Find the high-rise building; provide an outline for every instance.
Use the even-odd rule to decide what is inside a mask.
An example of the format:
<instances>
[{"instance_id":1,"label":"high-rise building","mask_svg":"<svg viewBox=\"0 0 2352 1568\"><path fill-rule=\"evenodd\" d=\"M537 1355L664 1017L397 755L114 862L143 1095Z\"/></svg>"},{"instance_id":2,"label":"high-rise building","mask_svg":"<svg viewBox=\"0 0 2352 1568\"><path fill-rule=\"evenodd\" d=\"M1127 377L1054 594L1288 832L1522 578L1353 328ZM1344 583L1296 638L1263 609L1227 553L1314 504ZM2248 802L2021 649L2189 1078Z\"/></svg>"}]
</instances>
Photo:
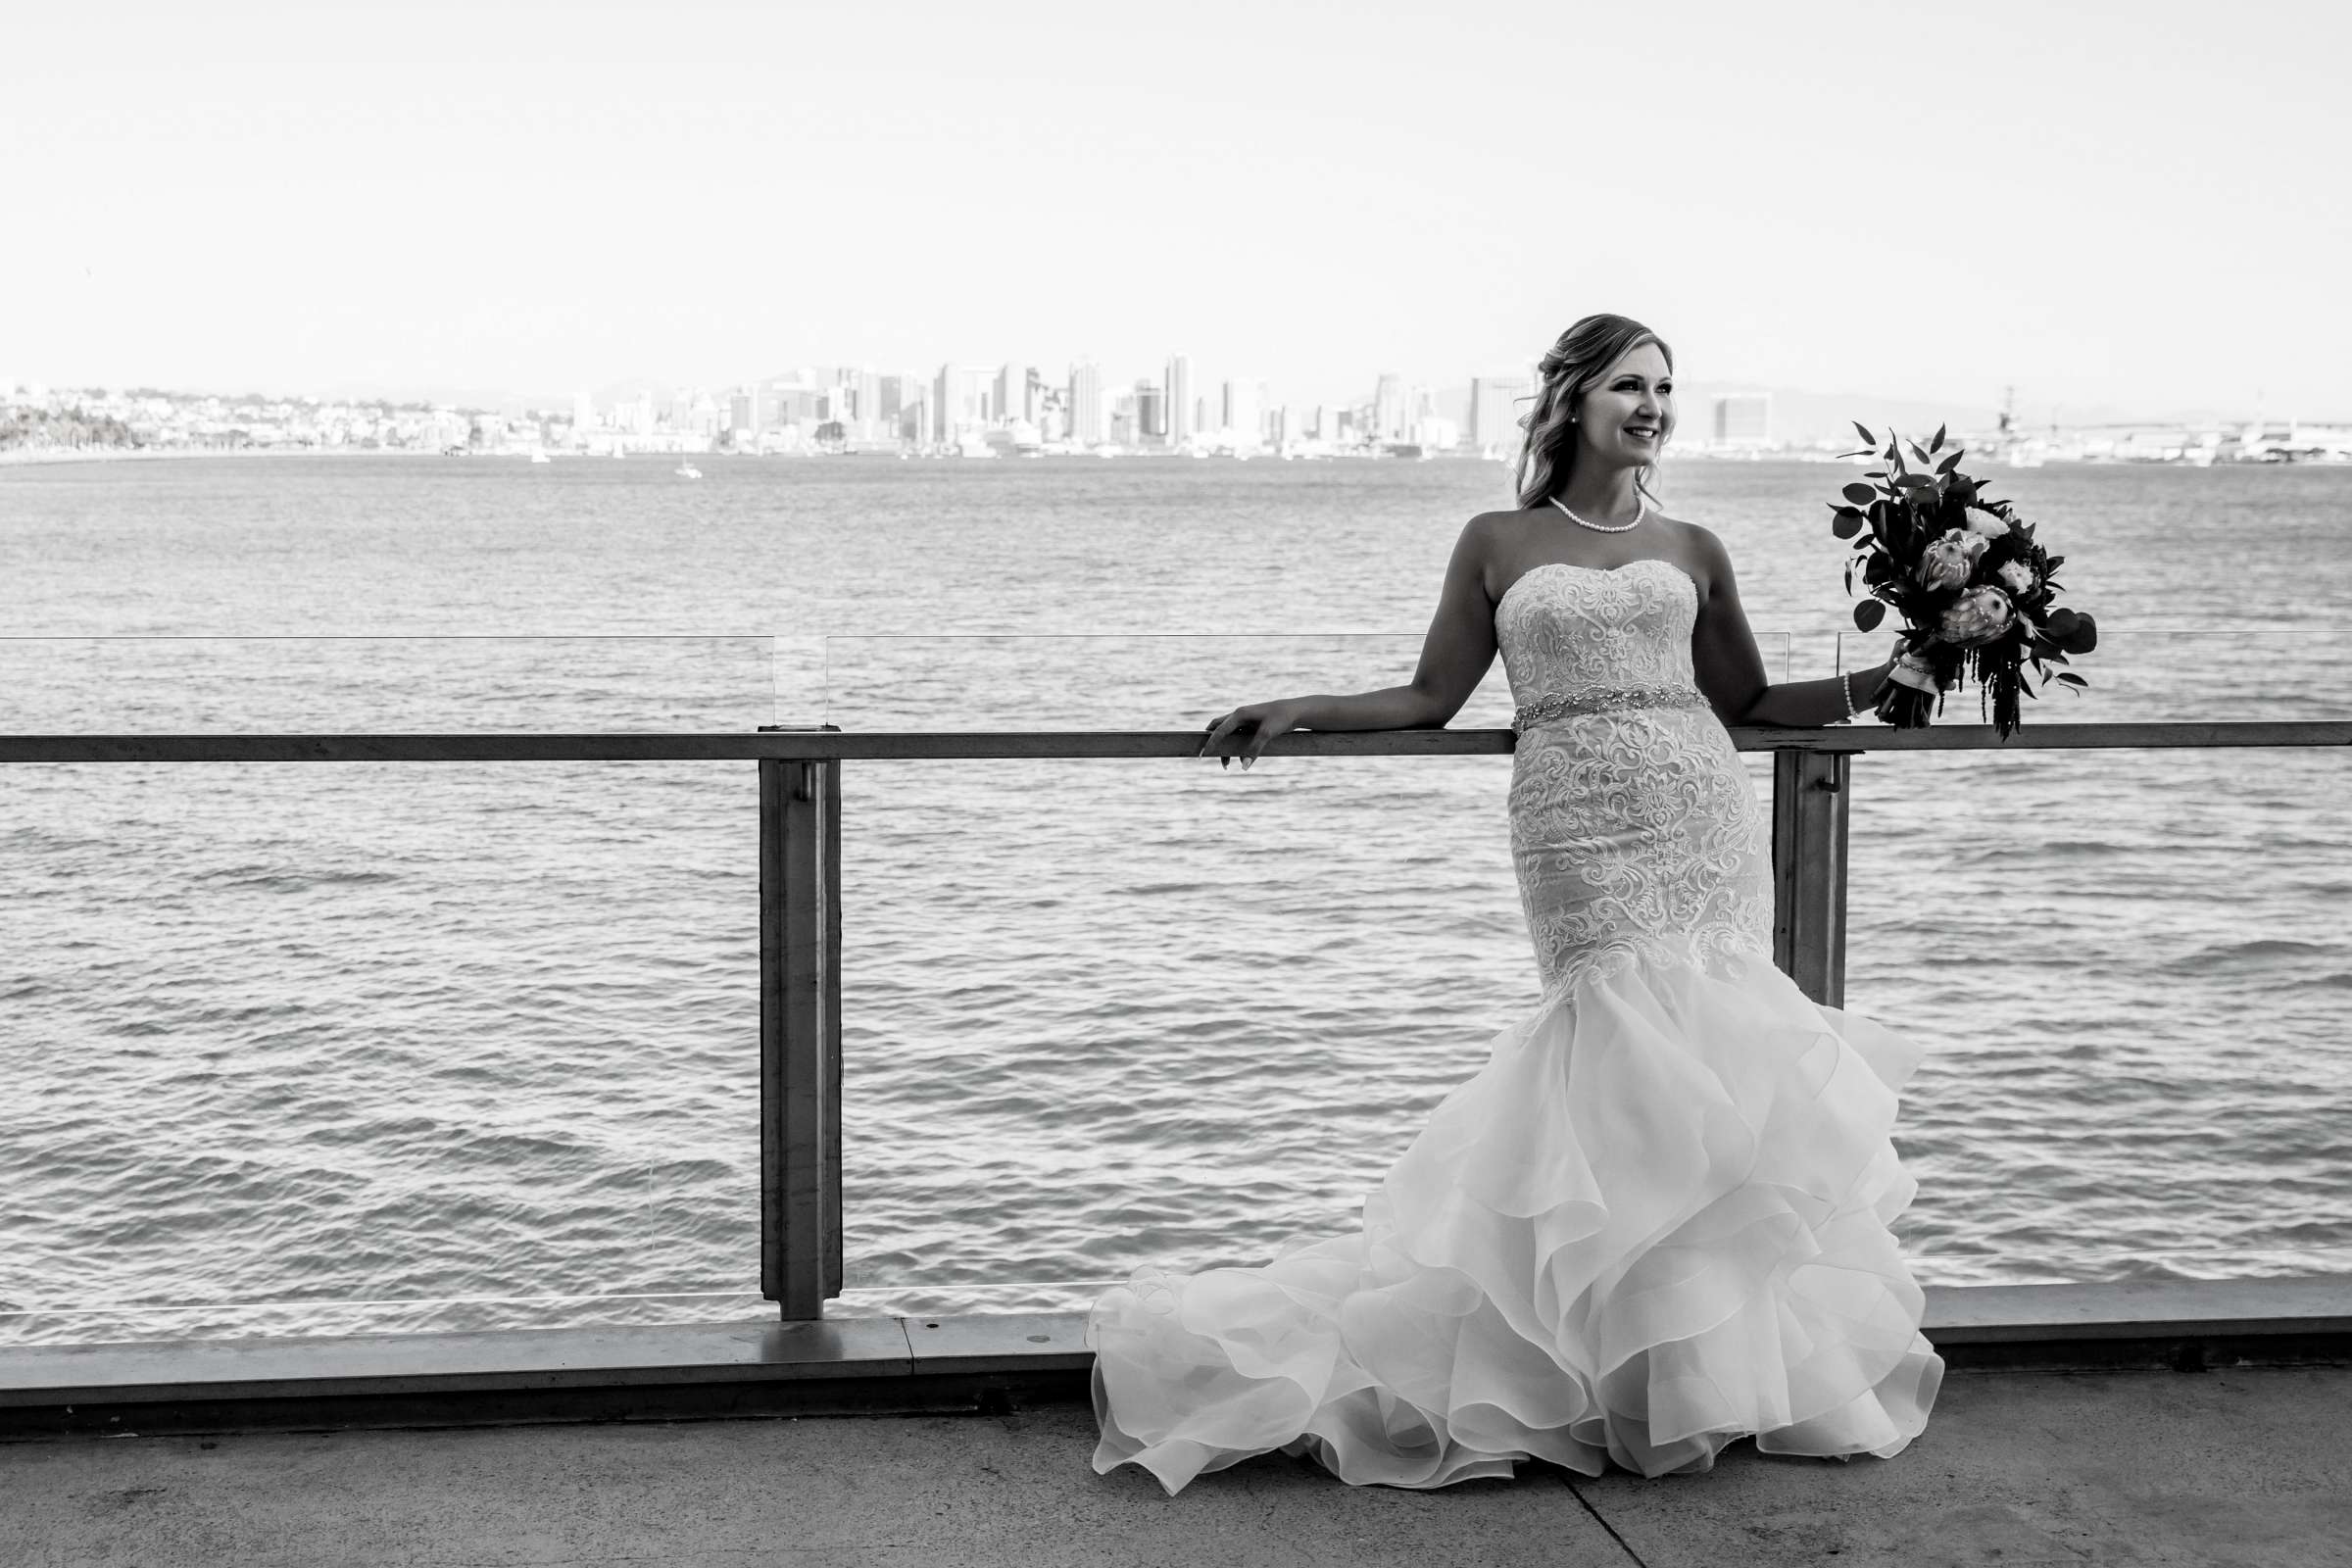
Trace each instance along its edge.
<instances>
[{"instance_id":1,"label":"high-rise building","mask_svg":"<svg viewBox=\"0 0 2352 1568\"><path fill-rule=\"evenodd\" d=\"M1519 400L1531 394L1532 384L1519 377L1480 377L1472 379L1470 419L1472 443L1483 451L1493 447L1506 454L1514 451L1523 443L1524 434L1516 422L1533 403L1522 404Z\"/></svg>"},{"instance_id":2,"label":"high-rise building","mask_svg":"<svg viewBox=\"0 0 2352 1568\"><path fill-rule=\"evenodd\" d=\"M990 415L992 421L1000 424L1034 418L1034 410L1029 391L1034 374L1028 366L1019 362L1010 362L1000 368L993 384Z\"/></svg>"},{"instance_id":3,"label":"high-rise building","mask_svg":"<svg viewBox=\"0 0 2352 1568\"><path fill-rule=\"evenodd\" d=\"M1099 446L1110 438L1099 366L1090 361L1080 361L1072 366L1069 374L1068 404L1070 419L1070 438L1082 446Z\"/></svg>"},{"instance_id":4,"label":"high-rise building","mask_svg":"<svg viewBox=\"0 0 2352 1568\"><path fill-rule=\"evenodd\" d=\"M986 388L992 372L984 368L942 365L934 380L931 441L951 444L977 430L984 418L983 406L987 400Z\"/></svg>"},{"instance_id":5,"label":"high-rise building","mask_svg":"<svg viewBox=\"0 0 2352 1568\"><path fill-rule=\"evenodd\" d=\"M1411 391L1400 372L1384 372L1379 377L1374 398L1371 436L1380 442L1401 442L1406 440L1415 412Z\"/></svg>"},{"instance_id":6,"label":"high-rise building","mask_svg":"<svg viewBox=\"0 0 2352 1568\"><path fill-rule=\"evenodd\" d=\"M775 381L762 388L762 406L756 411L757 427L762 429L810 426L817 422L820 394L813 384L795 381Z\"/></svg>"},{"instance_id":7,"label":"high-rise building","mask_svg":"<svg viewBox=\"0 0 2352 1568\"><path fill-rule=\"evenodd\" d=\"M877 399L873 416L888 422L899 420L905 411L911 378L896 374L886 374L876 377Z\"/></svg>"},{"instance_id":8,"label":"high-rise building","mask_svg":"<svg viewBox=\"0 0 2352 1568\"><path fill-rule=\"evenodd\" d=\"M1254 444L1261 440L1260 412L1263 402L1263 384L1257 381L1228 379L1223 384L1222 428L1236 443Z\"/></svg>"},{"instance_id":9,"label":"high-rise building","mask_svg":"<svg viewBox=\"0 0 2352 1568\"><path fill-rule=\"evenodd\" d=\"M574 394L572 421L575 431L583 432L594 428L599 420L593 398L587 390L580 390Z\"/></svg>"},{"instance_id":10,"label":"high-rise building","mask_svg":"<svg viewBox=\"0 0 2352 1568\"><path fill-rule=\"evenodd\" d=\"M1164 442L1167 438L1167 404L1163 389L1148 379L1140 379L1135 383L1134 394L1136 399L1138 436L1140 441Z\"/></svg>"},{"instance_id":11,"label":"high-rise building","mask_svg":"<svg viewBox=\"0 0 2352 1568\"><path fill-rule=\"evenodd\" d=\"M1192 366L1189 356L1178 354L1169 359L1163 383L1168 413L1168 440L1180 444L1191 438L1198 429L1198 415L1194 390Z\"/></svg>"},{"instance_id":12,"label":"high-rise building","mask_svg":"<svg viewBox=\"0 0 2352 1568\"><path fill-rule=\"evenodd\" d=\"M1716 396L1713 406L1713 439L1715 444L1731 446L1763 446L1770 441L1770 399L1767 393L1734 393Z\"/></svg>"}]
</instances>

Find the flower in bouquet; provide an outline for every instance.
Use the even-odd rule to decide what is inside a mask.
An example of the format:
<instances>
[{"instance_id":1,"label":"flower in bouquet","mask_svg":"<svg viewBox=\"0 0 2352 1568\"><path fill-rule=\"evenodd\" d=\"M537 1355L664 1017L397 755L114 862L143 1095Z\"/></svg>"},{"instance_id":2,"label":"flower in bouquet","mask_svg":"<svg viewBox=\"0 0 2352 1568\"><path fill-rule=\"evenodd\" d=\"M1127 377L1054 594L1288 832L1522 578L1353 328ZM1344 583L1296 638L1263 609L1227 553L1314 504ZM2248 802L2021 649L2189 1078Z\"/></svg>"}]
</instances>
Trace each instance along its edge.
<instances>
[{"instance_id":1,"label":"flower in bouquet","mask_svg":"<svg viewBox=\"0 0 2352 1568\"><path fill-rule=\"evenodd\" d=\"M1901 728L1925 725L1947 692L1973 674L1993 722L2004 739L2018 727L2020 697L2037 697L2036 680L2082 688L2084 678L2062 665L2096 647L2092 617L2054 605L2061 558L2046 553L2009 503L1984 497L1981 482L1959 469L1962 448L1946 449L1941 429L1925 447L1889 434L1883 453L1873 432L1857 424L1867 447L1848 456L1877 458L1884 464L1842 489L1843 504L1833 503L1833 531L1855 544L1845 571L1849 593L1859 575L1869 597L1855 607L1854 621L1864 631L1876 630L1891 607L1903 619L1898 662L1876 707L1881 717Z\"/></svg>"},{"instance_id":2,"label":"flower in bouquet","mask_svg":"<svg viewBox=\"0 0 2352 1568\"><path fill-rule=\"evenodd\" d=\"M1961 529L1952 529L1926 547L1917 573L1918 579L1929 588L1957 588L1966 584L1988 543L1984 536Z\"/></svg>"},{"instance_id":3,"label":"flower in bouquet","mask_svg":"<svg viewBox=\"0 0 2352 1568\"><path fill-rule=\"evenodd\" d=\"M1989 586L1968 588L1951 607L1944 611L1937 624L1936 635L1946 642L1962 647L1972 647L1991 642L2009 630L2017 617L2013 603L2001 589Z\"/></svg>"}]
</instances>

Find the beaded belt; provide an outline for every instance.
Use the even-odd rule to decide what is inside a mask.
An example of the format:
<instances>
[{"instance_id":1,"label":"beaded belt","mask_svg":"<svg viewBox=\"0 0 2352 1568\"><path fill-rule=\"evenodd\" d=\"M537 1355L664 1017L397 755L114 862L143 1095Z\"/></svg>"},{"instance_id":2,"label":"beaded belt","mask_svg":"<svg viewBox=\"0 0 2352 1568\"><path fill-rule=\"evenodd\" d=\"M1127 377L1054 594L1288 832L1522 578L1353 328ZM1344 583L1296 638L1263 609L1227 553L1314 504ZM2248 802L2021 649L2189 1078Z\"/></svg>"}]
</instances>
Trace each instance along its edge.
<instances>
[{"instance_id":1,"label":"beaded belt","mask_svg":"<svg viewBox=\"0 0 2352 1568\"><path fill-rule=\"evenodd\" d=\"M1707 706L1705 697L1693 688L1592 688L1576 694L1548 696L1516 709L1511 727L1517 733L1558 718L1593 713L1647 709L1693 709Z\"/></svg>"}]
</instances>

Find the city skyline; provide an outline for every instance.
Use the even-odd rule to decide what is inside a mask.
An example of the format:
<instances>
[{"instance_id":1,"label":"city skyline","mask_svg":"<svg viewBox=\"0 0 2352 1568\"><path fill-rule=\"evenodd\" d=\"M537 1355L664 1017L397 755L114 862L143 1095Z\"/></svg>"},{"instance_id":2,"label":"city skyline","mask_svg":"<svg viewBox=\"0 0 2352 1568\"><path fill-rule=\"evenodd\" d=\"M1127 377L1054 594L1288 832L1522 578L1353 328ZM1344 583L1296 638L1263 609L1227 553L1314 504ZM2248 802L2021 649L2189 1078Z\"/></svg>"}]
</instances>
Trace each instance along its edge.
<instances>
[{"instance_id":1,"label":"city skyline","mask_svg":"<svg viewBox=\"0 0 2352 1568\"><path fill-rule=\"evenodd\" d=\"M12 146L11 237L0 258L0 372L42 381L545 397L625 376L719 385L787 362L1099 364L1110 386L1156 374L1174 343L1210 374L1247 373L1304 405L1342 399L1387 368L1431 385L1523 367L1579 315L1614 309L1658 328L1689 378L1992 407L2010 385L2029 406L2352 415L2352 300L2342 288L2352 196L2340 170L2352 127L2329 69L2348 26L2340 7L2276 6L2224 23L2184 3L2114 12L1992 3L1958 17L1815 3L1760 10L1693 1L1675 21L1499 1L1456 17L1369 3L1339 14L1221 6L1125 18L1044 0L1013 15L913 2L882 32L859 17L704 4L650 18L621 4L404 7L399 23L236 0L199 14L139 3L95 17L53 9L17 23L0 69L0 128Z\"/></svg>"},{"instance_id":2,"label":"city skyline","mask_svg":"<svg viewBox=\"0 0 2352 1568\"><path fill-rule=\"evenodd\" d=\"M1515 461L1522 438L1517 416L1532 387L1526 379L1476 377L1457 397L1384 374L1367 398L1309 406L1270 402L1261 382L1227 378L1216 395L1195 394L1188 420L1172 416L1163 387L1144 377L1125 389L1104 389L1099 367L1081 361L1058 386L1034 366L1009 361L996 368L943 366L934 376L819 366L729 388L642 389L601 399L583 389L565 411L527 408L514 399L495 409L172 394L150 388L0 388L0 464L120 452L393 451L427 454L611 457L652 453L787 457L862 452L905 457L1141 456L1328 459L1467 457ZM1859 413L1886 428L1943 428L1984 461L2014 467L2069 461L2186 464L2352 463L2352 422L2259 418L2036 426L2006 408L1987 418L1955 419L1918 406L1860 408L1849 398L1776 415L1771 393L1734 390L1690 395L1695 431L1666 448L1669 457L1853 459L1850 419ZM1167 380L1190 384L1189 357L1170 356ZM683 461L681 476L702 476Z\"/></svg>"}]
</instances>

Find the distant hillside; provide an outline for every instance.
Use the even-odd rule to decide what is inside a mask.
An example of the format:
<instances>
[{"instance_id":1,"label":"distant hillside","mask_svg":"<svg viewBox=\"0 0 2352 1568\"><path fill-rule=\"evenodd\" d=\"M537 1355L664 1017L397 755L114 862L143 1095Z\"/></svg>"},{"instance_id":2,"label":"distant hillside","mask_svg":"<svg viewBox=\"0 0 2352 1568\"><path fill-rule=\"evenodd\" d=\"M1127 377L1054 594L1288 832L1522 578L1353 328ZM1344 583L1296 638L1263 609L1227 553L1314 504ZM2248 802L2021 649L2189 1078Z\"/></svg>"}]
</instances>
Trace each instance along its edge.
<instances>
[{"instance_id":1,"label":"distant hillside","mask_svg":"<svg viewBox=\"0 0 2352 1568\"><path fill-rule=\"evenodd\" d=\"M0 415L0 451L22 448L133 447L140 443L124 423L112 416L92 416L77 407L54 413L31 408L16 409Z\"/></svg>"}]
</instances>

